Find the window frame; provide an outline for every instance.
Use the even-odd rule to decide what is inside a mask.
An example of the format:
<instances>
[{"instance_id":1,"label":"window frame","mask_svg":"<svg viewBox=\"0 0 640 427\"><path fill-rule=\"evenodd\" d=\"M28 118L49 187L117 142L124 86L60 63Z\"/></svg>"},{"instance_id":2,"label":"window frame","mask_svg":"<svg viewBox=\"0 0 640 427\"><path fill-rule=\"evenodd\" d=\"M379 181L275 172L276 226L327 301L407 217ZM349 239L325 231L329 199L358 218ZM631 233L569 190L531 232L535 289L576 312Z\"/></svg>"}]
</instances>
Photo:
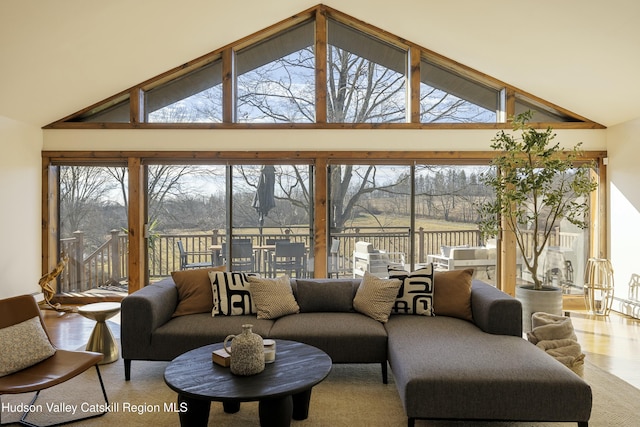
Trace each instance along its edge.
<instances>
[{"instance_id":1,"label":"window frame","mask_svg":"<svg viewBox=\"0 0 640 427\"><path fill-rule=\"evenodd\" d=\"M128 232L129 236L129 292L133 292L148 284L147 249L144 232L146 221L146 186L144 169L147 162L229 164L235 162L249 164L282 163L291 158L291 163L313 163L315 167L313 203L313 233L315 269L315 277L326 277L327 267L327 252L330 248L328 224L328 165L349 163L356 164L366 163L408 165L431 163L438 164L476 164L487 165L495 153L488 151L446 152L343 152L339 153L320 151L272 152L253 153L241 152L199 152L194 160L193 153L171 151L151 153L142 151L133 152L121 151L95 153L66 151L42 151L43 172L42 177L42 217L43 221L42 244L42 271L50 271L58 261L57 238L57 164L121 165L127 163L129 182ZM590 254L606 253L606 178L606 151L585 151L583 159L587 161L592 160L596 162L599 185L596 196L592 198L592 208ZM510 273L502 270L503 278ZM507 293L516 290L502 288ZM599 248L594 247L597 241Z\"/></svg>"}]
</instances>

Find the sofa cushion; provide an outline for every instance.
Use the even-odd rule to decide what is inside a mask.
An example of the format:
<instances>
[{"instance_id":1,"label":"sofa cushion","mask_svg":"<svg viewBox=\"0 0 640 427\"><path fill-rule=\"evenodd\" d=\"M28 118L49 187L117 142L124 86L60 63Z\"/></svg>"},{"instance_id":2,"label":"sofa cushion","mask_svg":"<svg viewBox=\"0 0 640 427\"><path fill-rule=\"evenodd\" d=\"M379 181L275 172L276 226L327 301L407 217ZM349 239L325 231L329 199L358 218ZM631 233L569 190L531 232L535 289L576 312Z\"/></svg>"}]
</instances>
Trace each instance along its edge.
<instances>
[{"instance_id":1,"label":"sofa cushion","mask_svg":"<svg viewBox=\"0 0 640 427\"><path fill-rule=\"evenodd\" d=\"M435 315L449 316L460 318L466 320L473 321L471 302L471 296L472 280L474 269L462 269L464 270L436 271L434 274L433 310Z\"/></svg>"},{"instance_id":2,"label":"sofa cushion","mask_svg":"<svg viewBox=\"0 0 640 427\"><path fill-rule=\"evenodd\" d=\"M353 300L353 308L357 311L383 323L387 322L389 316L398 294L398 290L401 285L401 281L397 279L382 279L377 277L366 271L365 270L364 276Z\"/></svg>"},{"instance_id":3,"label":"sofa cushion","mask_svg":"<svg viewBox=\"0 0 640 427\"><path fill-rule=\"evenodd\" d=\"M353 301L357 287L355 289L351 281L328 281L306 280L296 279L296 288L295 295L301 312L349 312L353 311Z\"/></svg>"},{"instance_id":4,"label":"sofa cushion","mask_svg":"<svg viewBox=\"0 0 640 427\"><path fill-rule=\"evenodd\" d=\"M231 315L255 314L256 310L250 293L247 273L233 272L219 272L211 271L209 274L213 297L213 306L211 314L214 316L218 314Z\"/></svg>"},{"instance_id":5,"label":"sofa cushion","mask_svg":"<svg viewBox=\"0 0 640 427\"><path fill-rule=\"evenodd\" d=\"M258 319L276 319L285 315L290 314L298 313L300 309L293 295L289 277L284 275L274 279L268 278L262 278L251 276L248 278L253 301L255 303Z\"/></svg>"},{"instance_id":6,"label":"sofa cushion","mask_svg":"<svg viewBox=\"0 0 640 427\"><path fill-rule=\"evenodd\" d=\"M198 313L210 313L213 308L213 298L211 282L209 275L209 271L225 271L225 266L218 267L184 270L171 272L171 275L176 285L178 293L178 304L173 315L174 317L179 316Z\"/></svg>"},{"instance_id":7,"label":"sofa cushion","mask_svg":"<svg viewBox=\"0 0 640 427\"><path fill-rule=\"evenodd\" d=\"M433 266L431 263L426 266L412 272L408 272L399 267L389 266L388 270L389 278L399 279L402 283L392 310L393 314L416 314L429 316L433 315Z\"/></svg>"},{"instance_id":8,"label":"sofa cushion","mask_svg":"<svg viewBox=\"0 0 640 427\"><path fill-rule=\"evenodd\" d=\"M0 341L2 344L0 347L0 377L16 372L31 366L48 358L54 354L56 350L51 344L42 325L39 317L34 317L28 320L0 329Z\"/></svg>"},{"instance_id":9,"label":"sofa cushion","mask_svg":"<svg viewBox=\"0 0 640 427\"><path fill-rule=\"evenodd\" d=\"M387 335L383 324L365 315L355 312L349 313L333 312L331 313L300 313L282 317L275 321L270 333L270 338L293 340L317 347L326 352L331 358L334 363L376 363L386 361L387 353Z\"/></svg>"},{"instance_id":10,"label":"sofa cushion","mask_svg":"<svg viewBox=\"0 0 640 427\"><path fill-rule=\"evenodd\" d=\"M149 343L142 342L134 344L148 347L148 354L144 359L155 360L164 360L169 361L181 354L198 347L218 342L222 342L229 334L241 334L243 324L253 324L252 331L264 338L269 334L274 321L257 319L255 315L217 316L213 317L209 314L194 314L194 315L175 317L156 329Z\"/></svg>"}]
</instances>

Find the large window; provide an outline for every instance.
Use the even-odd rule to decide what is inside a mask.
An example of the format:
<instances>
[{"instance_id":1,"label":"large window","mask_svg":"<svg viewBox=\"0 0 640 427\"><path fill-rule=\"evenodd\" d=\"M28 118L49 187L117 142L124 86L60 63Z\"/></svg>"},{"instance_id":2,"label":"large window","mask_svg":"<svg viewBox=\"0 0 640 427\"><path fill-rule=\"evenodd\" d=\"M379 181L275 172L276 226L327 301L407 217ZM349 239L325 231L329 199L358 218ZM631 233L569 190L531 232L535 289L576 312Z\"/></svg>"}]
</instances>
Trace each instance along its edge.
<instances>
[{"instance_id":1,"label":"large window","mask_svg":"<svg viewBox=\"0 0 640 427\"><path fill-rule=\"evenodd\" d=\"M313 21L293 28L261 42L239 51L236 56L237 72L237 122L244 123L264 122L269 123L306 123L315 121L315 81L314 26Z\"/></svg>"},{"instance_id":2,"label":"large window","mask_svg":"<svg viewBox=\"0 0 640 427\"><path fill-rule=\"evenodd\" d=\"M361 277L366 270L380 277L387 277L387 265L396 265L402 267L411 264L412 256L411 244L412 232L411 205L411 168L407 166L399 166L364 164L357 165L347 164L330 166L329 179L330 215L329 220L331 227L330 231L331 243L337 242L329 254L329 274Z\"/></svg>"},{"instance_id":3,"label":"large window","mask_svg":"<svg viewBox=\"0 0 640 427\"><path fill-rule=\"evenodd\" d=\"M310 259L313 252L311 184L312 168L308 165L193 165L185 164L155 165L148 166L148 261L151 280L169 275L172 271L207 266L227 265L228 269L259 273L264 276L274 275L275 240L304 244L304 271L291 271L292 275L307 276L313 273L313 265ZM246 243L250 249L246 250L235 244Z\"/></svg>"},{"instance_id":4,"label":"large window","mask_svg":"<svg viewBox=\"0 0 640 427\"><path fill-rule=\"evenodd\" d=\"M420 115L422 123L496 123L500 107L498 91L470 79L457 74L431 62L423 59L420 68L421 83L420 88Z\"/></svg>"},{"instance_id":5,"label":"large window","mask_svg":"<svg viewBox=\"0 0 640 427\"><path fill-rule=\"evenodd\" d=\"M73 122L85 122L117 128L176 127L190 128L247 127L278 127L293 125L324 124L357 125L403 124L395 127L458 127L457 125L506 123L509 118L525 109L535 109L534 121L559 123L566 122L583 123L587 126L598 125L478 71L323 5L318 5L277 24L183 64L50 125L54 127L92 127Z\"/></svg>"},{"instance_id":6,"label":"large window","mask_svg":"<svg viewBox=\"0 0 640 427\"><path fill-rule=\"evenodd\" d=\"M406 99L407 52L397 47L330 19L328 23L327 92L327 121L341 123L386 123L406 121Z\"/></svg>"},{"instance_id":7,"label":"large window","mask_svg":"<svg viewBox=\"0 0 640 427\"><path fill-rule=\"evenodd\" d=\"M59 280L59 293L80 292L102 288L122 288L126 292L127 274L127 207L128 193L126 168L117 166L86 166L64 165L58 167L59 179L58 193L59 197L59 228L58 239L59 253L68 255L68 262Z\"/></svg>"},{"instance_id":8,"label":"large window","mask_svg":"<svg viewBox=\"0 0 640 427\"><path fill-rule=\"evenodd\" d=\"M152 123L222 123L222 61L218 59L209 64L160 86L151 89L145 93L145 111L147 115L147 122Z\"/></svg>"},{"instance_id":9,"label":"large window","mask_svg":"<svg viewBox=\"0 0 640 427\"><path fill-rule=\"evenodd\" d=\"M56 240L44 246L49 262L57 262L61 252L69 256L69 262L59 282L59 291L78 293L98 289L125 291L133 284L135 290L151 281L159 280L176 270L225 264L228 269L250 271L269 277L287 274L293 277L360 277L366 270L385 277L389 264L408 269L433 262L436 268L452 268L447 259L455 247L479 249L473 256L486 256L487 260L475 266L476 277L498 285L498 255L500 242L479 233L477 204L494 197L479 181L480 173L493 173L485 158L458 159L448 165L446 155L417 159L417 152L405 157L400 153L392 159L365 153L360 159L338 160L333 152L303 159L260 162L250 154L237 152L233 158L193 161L189 154L170 153L165 157L128 159L128 165L115 154L102 164L92 158L64 164L62 159L49 163L51 180L43 186L59 196L46 205L52 224L58 224ZM562 220L557 224L539 268L547 282L563 286L567 292L580 292L586 258L598 250L590 247L592 229L580 230ZM298 246L300 262L294 267L276 263L276 247L286 242ZM530 279L524 270L522 258L530 255L526 247L517 253L517 280L522 283ZM238 259L242 249L233 249L240 242L250 243L249 259ZM127 269L145 266L138 279ZM591 211L593 225L598 211ZM319 169L315 162L328 165Z\"/></svg>"}]
</instances>

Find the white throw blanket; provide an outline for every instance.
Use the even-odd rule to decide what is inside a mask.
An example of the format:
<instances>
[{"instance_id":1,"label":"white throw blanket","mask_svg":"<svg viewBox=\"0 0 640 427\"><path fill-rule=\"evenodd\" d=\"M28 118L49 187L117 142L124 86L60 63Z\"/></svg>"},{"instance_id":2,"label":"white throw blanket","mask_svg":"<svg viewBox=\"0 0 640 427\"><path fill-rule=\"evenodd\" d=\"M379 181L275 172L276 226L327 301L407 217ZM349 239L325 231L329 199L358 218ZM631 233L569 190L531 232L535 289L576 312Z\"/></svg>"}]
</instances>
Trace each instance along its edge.
<instances>
[{"instance_id":1,"label":"white throw blanket","mask_svg":"<svg viewBox=\"0 0 640 427\"><path fill-rule=\"evenodd\" d=\"M571 369L579 375L582 376L585 355L581 352L581 347L577 340L572 323L570 318L546 313L539 312L532 315L532 331L527 333L528 340Z\"/></svg>"}]
</instances>

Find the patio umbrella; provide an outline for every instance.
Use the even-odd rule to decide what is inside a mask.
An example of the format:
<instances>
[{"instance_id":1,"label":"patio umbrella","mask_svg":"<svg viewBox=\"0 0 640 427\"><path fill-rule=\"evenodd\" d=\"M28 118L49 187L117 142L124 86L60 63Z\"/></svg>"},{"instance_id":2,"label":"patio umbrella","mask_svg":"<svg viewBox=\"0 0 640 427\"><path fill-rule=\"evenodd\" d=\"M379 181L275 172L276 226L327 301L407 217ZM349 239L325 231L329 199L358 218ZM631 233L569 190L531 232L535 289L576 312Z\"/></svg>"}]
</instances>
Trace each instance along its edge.
<instances>
[{"instance_id":1,"label":"patio umbrella","mask_svg":"<svg viewBox=\"0 0 640 427\"><path fill-rule=\"evenodd\" d=\"M262 233L262 229L265 217L266 217L271 209L275 207L274 189L275 185L275 168L271 165L265 165L262 170L260 178L253 201L252 205L257 211L259 219L260 232Z\"/></svg>"}]
</instances>

